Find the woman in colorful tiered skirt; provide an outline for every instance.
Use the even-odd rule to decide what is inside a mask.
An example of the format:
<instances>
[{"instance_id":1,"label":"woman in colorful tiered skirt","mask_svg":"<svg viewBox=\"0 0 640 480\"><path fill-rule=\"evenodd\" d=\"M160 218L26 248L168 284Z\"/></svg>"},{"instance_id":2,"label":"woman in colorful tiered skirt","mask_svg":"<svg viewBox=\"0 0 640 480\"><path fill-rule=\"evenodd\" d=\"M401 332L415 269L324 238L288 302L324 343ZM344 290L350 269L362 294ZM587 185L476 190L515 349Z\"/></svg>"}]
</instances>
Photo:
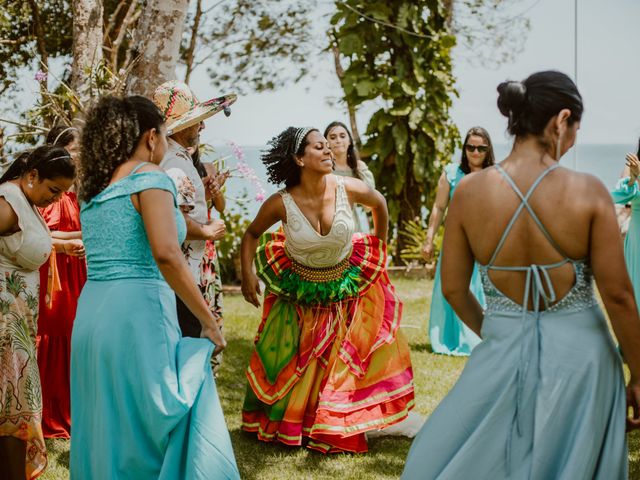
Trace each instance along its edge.
<instances>
[{"instance_id":1,"label":"woman in colorful tiered skirt","mask_svg":"<svg viewBox=\"0 0 640 480\"><path fill-rule=\"evenodd\" d=\"M246 300L259 307L259 276L266 286L262 319L255 342L255 349L247 369L248 386L243 408L242 429L257 434L262 441L277 441L294 446L304 445L322 452L367 452L366 432L378 430L405 420L414 404L413 376L407 341L399 330L402 306L386 273L386 240L388 216L384 197L360 180L335 176L332 172L333 160L326 139L315 129L290 127L270 142L270 148L262 157L272 184L285 183L285 188L268 199L244 235L242 249L243 280L242 291ZM355 202L371 208L375 235L355 233L352 206ZM279 220L283 230L263 236L264 232ZM258 276L251 269L255 258Z\"/></svg>"}]
</instances>

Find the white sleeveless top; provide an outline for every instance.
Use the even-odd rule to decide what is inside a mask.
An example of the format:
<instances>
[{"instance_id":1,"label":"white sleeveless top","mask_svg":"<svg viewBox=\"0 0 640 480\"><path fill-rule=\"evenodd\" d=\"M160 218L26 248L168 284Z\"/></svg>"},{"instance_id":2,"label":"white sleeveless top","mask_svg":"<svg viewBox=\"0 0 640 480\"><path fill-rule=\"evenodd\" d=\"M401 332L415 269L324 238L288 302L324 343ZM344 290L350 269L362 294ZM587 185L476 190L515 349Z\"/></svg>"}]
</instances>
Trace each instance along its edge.
<instances>
[{"instance_id":1,"label":"white sleeveless top","mask_svg":"<svg viewBox=\"0 0 640 480\"><path fill-rule=\"evenodd\" d=\"M17 215L20 231L8 236L0 236L0 266L11 269L21 269L27 271L35 271L47 260L52 250L52 243L48 227L36 208L30 204L19 186L11 182L6 182L0 185L0 196L5 198Z\"/></svg>"},{"instance_id":2,"label":"white sleeveless top","mask_svg":"<svg viewBox=\"0 0 640 480\"><path fill-rule=\"evenodd\" d=\"M283 229L286 237L285 246L288 253L295 261L312 268L324 268L336 265L350 254L352 246L352 237L355 231L355 225L352 210L349 204L343 178L335 176L336 182L335 215L329 232L323 236L316 231L301 211L290 194L284 189L280 191L285 208L287 221L283 223Z\"/></svg>"}]
</instances>

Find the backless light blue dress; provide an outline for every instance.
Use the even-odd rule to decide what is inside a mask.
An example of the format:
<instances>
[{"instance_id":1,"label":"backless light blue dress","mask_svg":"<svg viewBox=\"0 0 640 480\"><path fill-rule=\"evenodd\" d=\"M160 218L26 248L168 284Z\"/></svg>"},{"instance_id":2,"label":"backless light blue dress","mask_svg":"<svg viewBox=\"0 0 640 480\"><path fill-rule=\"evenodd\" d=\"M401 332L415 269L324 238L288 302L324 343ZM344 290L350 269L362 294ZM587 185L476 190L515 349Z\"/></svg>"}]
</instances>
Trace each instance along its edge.
<instances>
[{"instance_id":1,"label":"backless light blue dress","mask_svg":"<svg viewBox=\"0 0 640 480\"><path fill-rule=\"evenodd\" d=\"M632 282L636 299L640 300L640 188L637 181L628 186L629 177L620 178L615 188L611 193L615 203L624 205L631 204L631 217L628 231L625 237L624 244L624 251L626 266Z\"/></svg>"},{"instance_id":2,"label":"backless light blue dress","mask_svg":"<svg viewBox=\"0 0 640 480\"><path fill-rule=\"evenodd\" d=\"M441 286L441 254L437 263L430 309L429 328L429 339L434 353L458 356L468 356L476 345L480 342L480 338L461 321L444 297ZM453 198L455 188L465 174L457 163L453 163L446 166L444 170L450 187L449 200ZM485 303L481 280L476 264L470 284L470 289L481 305Z\"/></svg>"},{"instance_id":3,"label":"backless light blue dress","mask_svg":"<svg viewBox=\"0 0 640 480\"><path fill-rule=\"evenodd\" d=\"M157 171L134 173L113 184L82 206L81 219L88 263L88 280L80 296L72 336L71 361L71 410L72 426L70 472L72 480L231 479L239 478L230 440L209 363L213 345L208 339L182 338L176 316L175 295L162 276L152 255L142 218L132 205L130 195L148 189L163 189L176 195L174 184L164 172ZM184 239L187 230L182 215L176 207L175 212L179 241Z\"/></svg>"},{"instance_id":4,"label":"backless light blue dress","mask_svg":"<svg viewBox=\"0 0 640 480\"><path fill-rule=\"evenodd\" d=\"M425 424L412 444L402 478L406 480L455 479L580 479L621 480L627 478L627 449L625 431L625 392L621 360L593 292L592 277L585 260L570 260L552 239L528 202L533 191L546 174L558 165L545 170L524 196L502 167L496 166L522 200L488 264L480 267L487 304L482 330L483 341L473 351L458 381ZM554 265L498 266L493 263L516 220L525 207L554 248L565 258ZM518 305L499 291L488 276L491 270L519 272L526 275L525 293L522 305ZM562 299L557 299L548 271L566 264L574 265L576 284ZM531 298L534 310L526 309Z\"/></svg>"}]
</instances>

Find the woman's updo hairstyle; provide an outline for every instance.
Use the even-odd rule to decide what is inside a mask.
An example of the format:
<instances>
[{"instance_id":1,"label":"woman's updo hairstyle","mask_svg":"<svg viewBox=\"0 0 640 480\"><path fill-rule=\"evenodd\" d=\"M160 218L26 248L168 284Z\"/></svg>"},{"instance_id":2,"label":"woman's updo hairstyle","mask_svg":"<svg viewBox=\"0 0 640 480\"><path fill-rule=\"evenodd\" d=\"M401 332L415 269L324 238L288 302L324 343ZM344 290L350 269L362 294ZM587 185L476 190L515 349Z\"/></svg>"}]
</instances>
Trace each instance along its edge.
<instances>
[{"instance_id":1,"label":"woman's updo hairstyle","mask_svg":"<svg viewBox=\"0 0 640 480\"><path fill-rule=\"evenodd\" d=\"M162 114L152 101L142 96L119 97L113 96L104 96L89 110L82 132L81 143L79 193L80 200L87 202L107 187L116 168L123 163L130 159L145 133L153 128L159 131L164 122Z\"/></svg>"},{"instance_id":2,"label":"woman's updo hairstyle","mask_svg":"<svg viewBox=\"0 0 640 480\"><path fill-rule=\"evenodd\" d=\"M517 137L528 135L538 136L542 134L550 119L564 109L568 109L572 112L568 120L570 125L581 120L583 109L582 98L574 82L565 74L555 71L544 71L535 73L522 82L514 81L503 82L496 88L499 93L497 104L501 113L509 119L508 126L509 133Z\"/></svg>"},{"instance_id":3,"label":"woman's updo hairstyle","mask_svg":"<svg viewBox=\"0 0 640 480\"><path fill-rule=\"evenodd\" d=\"M319 130L312 128L301 128L289 127L268 142L268 148L262 152L261 159L266 168L269 182L276 185L284 183L287 188L292 187L300 183L301 167L296 163L295 158L303 156L305 149L308 144L308 136L311 132Z\"/></svg>"},{"instance_id":4,"label":"woman's updo hairstyle","mask_svg":"<svg viewBox=\"0 0 640 480\"><path fill-rule=\"evenodd\" d=\"M37 171L39 180L49 179L53 179L61 177L71 179L75 178L76 171L74 162L67 150L60 146L44 145L28 151L22 152L7 169L0 179L0 184L12 180L20 178L33 170Z\"/></svg>"}]
</instances>

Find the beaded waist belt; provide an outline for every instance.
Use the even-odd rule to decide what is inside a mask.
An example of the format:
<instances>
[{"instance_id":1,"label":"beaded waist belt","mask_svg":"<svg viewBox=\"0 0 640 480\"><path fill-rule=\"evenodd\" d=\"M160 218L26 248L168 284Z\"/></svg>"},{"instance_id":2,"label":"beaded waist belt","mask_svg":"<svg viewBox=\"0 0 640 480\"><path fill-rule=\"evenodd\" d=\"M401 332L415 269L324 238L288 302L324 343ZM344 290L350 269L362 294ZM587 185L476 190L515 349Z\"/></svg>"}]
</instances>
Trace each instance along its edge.
<instances>
[{"instance_id":1,"label":"beaded waist belt","mask_svg":"<svg viewBox=\"0 0 640 480\"><path fill-rule=\"evenodd\" d=\"M296 261L290 256L292 264L292 269L301 279L316 283L321 283L333 281L340 279L349 265L349 254L343 260L336 265L328 267L319 268L315 268L304 265Z\"/></svg>"}]
</instances>

